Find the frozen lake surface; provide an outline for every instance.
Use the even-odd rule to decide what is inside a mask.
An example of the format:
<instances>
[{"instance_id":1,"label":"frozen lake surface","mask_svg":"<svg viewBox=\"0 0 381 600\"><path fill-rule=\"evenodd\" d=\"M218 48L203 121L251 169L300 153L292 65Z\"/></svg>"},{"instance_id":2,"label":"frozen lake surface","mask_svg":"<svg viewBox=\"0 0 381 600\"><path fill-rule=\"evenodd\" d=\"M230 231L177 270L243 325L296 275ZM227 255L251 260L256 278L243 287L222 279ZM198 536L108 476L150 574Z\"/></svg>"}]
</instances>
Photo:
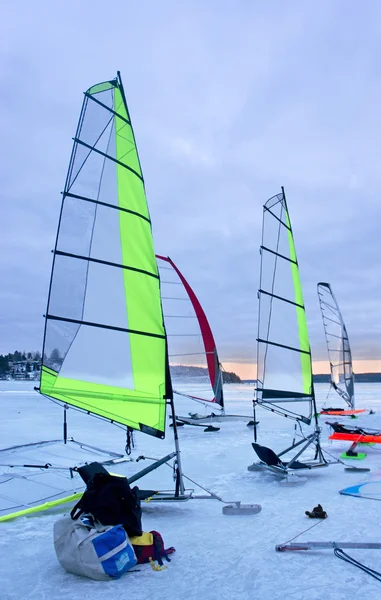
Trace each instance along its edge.
<instances>
[{"instance_id":1,"label":"frozen lake surface","mask_svg":"<svg viewBox=\"0 0 381 600\"><path fill-rule=\"evenodd\" d=\"M143 504L143 528L160 530L166 545L176 547L176 553L165 571L154 572L149 565L142 565L139 572L127 574L117 581L98 582L67 574L57 562L53 545L53 525L56 519L69 509L63 505L59 511L21 518L0 524L0 600L51 600L55 599L92 600L136 598L142 600L159 597L177 600L232 600L236 599L277 600L345 600L360 596L371 600L379 598L381 584L358 569L336 558L331 550L290 553L275 553L275 545L297 537L297 541L328 541L381 542L379 511L381 506L377 501L339 495L339 490L369 478L381 478L381 446L366 447L367 458L360 465L371 469L371 474L345 472L343 465L337 464L305 474L307 481L303 486L285 487L271 474L249 472L246 467L257 460L251 446L254 431L243 422L225 422L216 433L205 433L202 427L181 427L179 431L183 469L186 475L228 500L262 504L262 512L253 516L227 516L222 514L222 504L214 500L194 500L181 504ZM34 382L16 382L0 381L0 403L2 414L0 425L1 448L62 437L63 408L33 392ZM69 435L78 440L123 453L125 445L125 432L121 429L70 409L68 415ZM260 422L258 442L279 451L290 444L294 433L293 422L260 409L256 414ZM356 384L357 408L372 408L377 414L362 417L361 424L381 428L381 384ZM165 440L158 440L136 433L132 457L144 456L159 458L173 450L172 430L168 428ZM225 385L226 412L251 416L253 388L247 385ZM144 480L147 487L170 489L173 485L172 470L163 465ZM378 571L381 565L380 550L348 550L350 555ZM335 459L350 443L329 442L325 416L321 419L323 448ZM309 520L304 510L311 510L319 502L328 514L328 520ZM119 467L119 471L129 475L148 465L146 461L134 462ZM329 384L316 384L318 408L324 404ZM198 405L178 400L178 413L188 410L202 412ZM332 396L326 405L340 406L340 399ZM347 421L354 426L361 420ZM359 465L359 461L346 462Z\"/></svg>"}]
</instances>

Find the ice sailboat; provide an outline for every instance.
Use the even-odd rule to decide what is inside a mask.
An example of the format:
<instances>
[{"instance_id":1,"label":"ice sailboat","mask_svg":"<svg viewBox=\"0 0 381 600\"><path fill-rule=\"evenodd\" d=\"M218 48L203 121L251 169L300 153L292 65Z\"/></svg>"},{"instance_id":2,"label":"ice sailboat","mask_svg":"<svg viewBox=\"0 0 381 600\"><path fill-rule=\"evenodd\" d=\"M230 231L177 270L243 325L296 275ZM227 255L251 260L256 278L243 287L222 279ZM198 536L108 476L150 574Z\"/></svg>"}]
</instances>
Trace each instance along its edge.
<instances>
[{"instance_id":1,"label":"ice sailboat","mask_svg":"<svg viewBox=\"0 0 381 600\"><path fill-rule=\"evenodd\" d=\"M160 291L160 281L154 250L150 216L145 193L144 181L121 78L119 71L115 79L94 85L85 92L64 188L53 260L45 323L42 366L39 393L64 407L64 446L71 448L75 442L68 437L67 410L72 409L125 428L127 437L127 452L132 430L161 439L165 437L167 405L175 416L167 347L167 337L163 319ZM165 492L146 490L142 495L157 500L171 500L182 501L194 497L193 490L186 491L182 470L175 418L174 450L128 478L131 484L159 467L172 461L176 489ZM87 458L77 463L71 455L58 465L52 460L19 463L14 454L9 469L24 468L21 477L28 477L31 468L34 473L64 473L70 479L78 478L78 467L91 461ZM19 513L8 492L10 483L21 485L17 478L4 473L0 493L5 502L4 515ZM38 491L26 501L24 484L24 511L41 510L46 502ZM124 458L115 454L107 457L113 463ZM210 491L202 497L221 499ZM258 512L261 508L254 504L251 512ZM102 462L99 455L90 462Z\"/></svg>"},{"instance_id":2,"label":"ice sailboat","mask_svg":"<svg viewBox=\"0 0 381 600\"><path fill-rule=\"evenodd\" d=\"M216 343L206 315L197 296L187 280L176 264L168 257L157 255L161 284L161 291L164 319L168 340L169 367L176 400L176 417L178 424L208 427L208 431L217 430L212 424L227 421L253 421L250 416L230 414L225 412L223 385L223 372L218 356ZM182 414L192 405L205 408L205 415L191 409L187 415Z\"/></svg>"},{"instance_id":3,"label":"ice sailboat","mask_svg":"<svg viewBox=\"0 0 381 600\"><path fill-rule=\"evenodd\" d=\"M352 358L348 335L338 303L329 283L320 282L317 286L317 290L323 322L328 353L330 365L331 378L330 385L344 401L348 407L347 409L341 407L337 408L333 407L321 409L321 414L340 415L350 415L365 412L365 409L355 409L354 376L352 365Z\"/></svg>"},{"instance_id":4,"label":"ice sailboat","mask_svg":"<svg viewBox=\"0 0 381 600\"><path fill-rule=\"evenodd\" d=\"M266 469L278 474L285 475L292 471L328 466L320 445L320 430L317 419L315 397L312 375L312 365L304 302L293 235L284 189L280 193L270 199L264 204L261 252L257 354L257 379L254 403L254 422L258 408L266 409L277 415L293 420L298 428L299 441L295 436L291 445L280 452L276 452L269 448L261 445L257 442L257 428L254 426L254 439L253 448L259 459L259 463L251 465L248 470ZM308 448L314 448L314 457L310 460L304 459L303 455ZM309 433L305 433L303 426L313 430ZM290 456L286 463L283 457Z\"/></svg>"}]
</instances>

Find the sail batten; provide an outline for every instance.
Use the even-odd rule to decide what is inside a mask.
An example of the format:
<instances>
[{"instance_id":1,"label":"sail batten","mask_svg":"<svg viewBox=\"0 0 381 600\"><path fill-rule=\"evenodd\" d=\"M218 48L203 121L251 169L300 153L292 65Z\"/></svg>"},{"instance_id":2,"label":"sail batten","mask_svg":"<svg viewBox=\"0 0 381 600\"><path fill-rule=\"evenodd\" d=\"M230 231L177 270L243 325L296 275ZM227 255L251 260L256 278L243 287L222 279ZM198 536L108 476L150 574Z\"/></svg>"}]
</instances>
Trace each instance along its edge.
<instances>
[{"instance_id":1,"label":"sail batten","mask_svg":"<svg viewBox=\"0 0 381 600\"><path fill-rule=\"evenodd\" d=\"M266 250L264 251L269 252L282 259L292 263L297 264L297 263L295 260L281 254L264 246L260 246L261 250ZM272 212L271 214L273 214Z\"/></svg>"},{"instance_id":2,"label":"sail batten","mask_svg":"<svg viewBox=\"0 0 381 600\"><path fill-rule=\"evenodd\" d=\"M113 161L120 166L127 169L142 180L143 182L143 180L142 176L133 169L121 161L96 148L95 145L91 146L78 138L74 138L74 141L79 144L82 145L90 150L100 154L102 156L109 160ZM111 118L110 121L111 123Z\"/></svg>"},{"instance_id":3,"label":"sail batten","mask_svg":"<svg viewBox=\"0 0 381 600\"><path fill-rule=\"evenodd\" d=\"M292 229L285 196L283 192L269 199L264 206L261 251L261 264L259 292L259 311L257 345L257 366L258 370L256 390L256 404L285 415L309 424L314 412L315 402L312 378L312 365L304 303ZM298 408L291 409L294 401Z\"/></svg>"},{"instance_id":4,"label":"sail batten","mask_svg":"<svg viewBox=\"0 0 381 600\"><path fill-rule=\"evenodd\" d=\"M72 198L76 198L82 200L117 210L126 212L136 216L143 219L149 223L151 223L150 219L145 216L127 208L115 205L110 204L106 202L101 202L101 201L70 193L71 192L65 192L64 196Z\"/></svg>"},{"instance_id":5,"label":"sail batten","mask_svg":"<svg viewBox=\"0 0 381 600\"><path fill-rule=\"evenodd\" d=\"M151 225L140 162L121 80L119 73L116 79L92 86L85 93L63 194L46 315L43 355L40 389L41 393L88 412L158 437L164 437L165 427L166 400L172 397L168 368L167 343L160 297L160 283L153 244Z\"/></svg>"},{"instance_id":6,"label":"sail batten","mask_svg":"<svg viewBox=\"0 0 381 600\"><path fill-rule=\"evenodd\" d=\"M77 259L101 264L113 267L135 271L151 277L158 278L158 274L149 272L141 269L138 269L129 265L125 265L108 261L106 261L94 258L66 252L58 250L54 253L60 256L64 256Z\"/></svg>"},{"instance_id":7,"label":"sail batten","mask_svg":"<svg viewBox=\"0 0 381 600\"><path fill-rule=\"evenodd\" d=\"M345 401L351 410L355 408L354 382L354 377L352 365L352 358L348 335L338 303L329 283L319 282L317 288L329 358L331 375L331 384L334 389Z\"/></svg>"},{"instance_id":8,"label":"sail batten","mask_svg":"<svg viewBox=\"0 0 381 600\"><path fill-rule=\"evenodd\" d=\"M262 289L257 290L260 294L264 294L271 297L275 298L283 302L288 302L286 303L292 304L301 308L304 309L304 308L303 304L298 303L291 300L277 295Z\"/></svg>"}]
</instances>

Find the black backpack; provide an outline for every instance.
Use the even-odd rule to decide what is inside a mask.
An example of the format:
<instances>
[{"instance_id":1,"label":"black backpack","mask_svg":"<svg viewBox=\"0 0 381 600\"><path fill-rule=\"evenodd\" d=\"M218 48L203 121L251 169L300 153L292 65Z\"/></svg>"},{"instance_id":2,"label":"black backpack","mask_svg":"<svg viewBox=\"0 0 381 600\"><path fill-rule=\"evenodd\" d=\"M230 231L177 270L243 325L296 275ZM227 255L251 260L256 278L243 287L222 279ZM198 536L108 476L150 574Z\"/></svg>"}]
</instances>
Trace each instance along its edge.
<instances>
[{"instance_id":1,"label":"black backpack","mask_svg":"<svg viewBox=\"0 0 381 600\"><path fill-rule=\"evenodd\" d=\"M72 510L71 515L72 519L77 520L82 513L89 513L97 520L104 525L122 525L129 536L138 536L142 535L141 511L140 500L138 496L138 487L131 489L127 479L123 477L114 476L106 472L107 473L96 473L87 483L87 487L82 497Z\"/></svg>"}]
</instances>

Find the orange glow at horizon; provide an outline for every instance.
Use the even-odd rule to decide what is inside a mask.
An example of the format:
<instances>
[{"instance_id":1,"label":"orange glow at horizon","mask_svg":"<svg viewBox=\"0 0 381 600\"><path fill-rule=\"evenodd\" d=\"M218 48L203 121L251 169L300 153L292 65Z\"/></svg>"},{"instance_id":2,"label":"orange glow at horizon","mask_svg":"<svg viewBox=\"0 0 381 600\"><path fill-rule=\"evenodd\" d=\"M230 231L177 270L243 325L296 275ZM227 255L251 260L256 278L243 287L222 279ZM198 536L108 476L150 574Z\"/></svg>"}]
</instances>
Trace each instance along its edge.
<instances>
[{"instance_id":1,"label":"orange glow at horizon","mask_svg":"<svg viewBox=\"0 0 381 600\"><path fill-rule=\"evenodd\" d=\"M226 362L222 363L224 369L235 373L242 379L256 379L256 363ZM354 373L362 373L381 372L381 360L354 360L353 365ZM329 374L329 363L326 361L313 361L313 372L316 374Z\"/></svg>"}]
</instances>

